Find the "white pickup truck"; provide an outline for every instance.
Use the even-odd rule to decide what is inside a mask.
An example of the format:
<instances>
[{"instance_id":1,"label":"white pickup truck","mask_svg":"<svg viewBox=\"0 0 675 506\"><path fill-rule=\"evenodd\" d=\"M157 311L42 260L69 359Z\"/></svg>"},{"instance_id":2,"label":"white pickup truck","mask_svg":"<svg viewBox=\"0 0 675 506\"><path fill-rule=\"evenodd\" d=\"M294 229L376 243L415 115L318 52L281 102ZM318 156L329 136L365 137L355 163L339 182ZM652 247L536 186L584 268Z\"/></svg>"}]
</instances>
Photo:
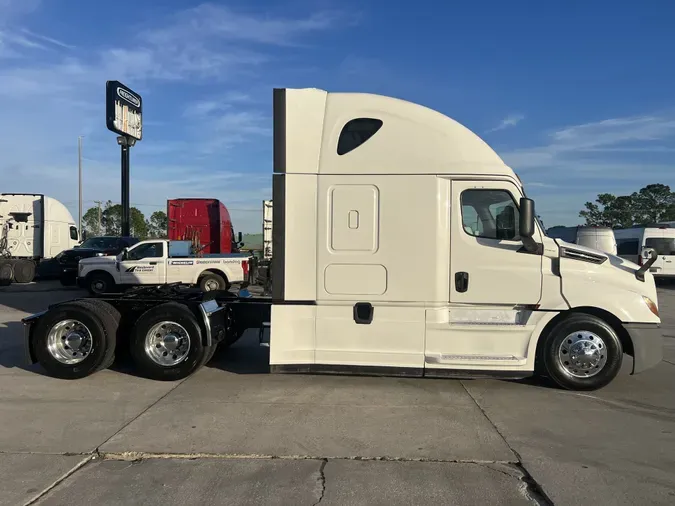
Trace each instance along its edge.
<instances>
[{"instance_id":1,"label":"white pickup truck","mask_svg":"<svg viewBox=\"0 0 675 506\"><path fill-rule=\"evenodd\" d=\"M138 285L158 285L178 282L199 285L202 291L223 290L229 289L231 284L242 282L248 278L249 266L249 257L238 253L212 255L198 257L193 254L190 241L146 240L127 248L118 255L82 259L78 266L78 284L93 294L108 293L122 287Z\"/></svg>"}]
</instances>

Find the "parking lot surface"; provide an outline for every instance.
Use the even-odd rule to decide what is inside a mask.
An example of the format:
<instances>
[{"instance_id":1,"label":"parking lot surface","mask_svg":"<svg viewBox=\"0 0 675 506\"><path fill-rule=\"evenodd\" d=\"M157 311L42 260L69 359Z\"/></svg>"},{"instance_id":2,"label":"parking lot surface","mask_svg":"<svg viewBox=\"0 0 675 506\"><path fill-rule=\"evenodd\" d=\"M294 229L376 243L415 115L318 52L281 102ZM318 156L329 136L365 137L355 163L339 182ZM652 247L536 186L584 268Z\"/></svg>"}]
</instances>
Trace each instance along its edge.
<instances>
[{"instance_id":1,"label":"parking lot surface","mask_svg":"<svg viewBox=\"0 0 675 506\"><path fill-rule=\"evenodd\" d=\"M652 370L630 377L630 360L627 356L621 376L603 390L587 393L566 392L533 381L447 380L267 374L267 350L257 347L254 339L243 339L189 379L171 383L150 381L115 368L82 380L66 381L46 377L39 367L23 364L21 317L81 294L75 290L62 291L57 284L0 291L0 475L0 504L80 505L99 504L298 504L341 504L675 504L675 290L666 286L658 291L664 334L664 361Z\"/></svg>"}]
</instances>

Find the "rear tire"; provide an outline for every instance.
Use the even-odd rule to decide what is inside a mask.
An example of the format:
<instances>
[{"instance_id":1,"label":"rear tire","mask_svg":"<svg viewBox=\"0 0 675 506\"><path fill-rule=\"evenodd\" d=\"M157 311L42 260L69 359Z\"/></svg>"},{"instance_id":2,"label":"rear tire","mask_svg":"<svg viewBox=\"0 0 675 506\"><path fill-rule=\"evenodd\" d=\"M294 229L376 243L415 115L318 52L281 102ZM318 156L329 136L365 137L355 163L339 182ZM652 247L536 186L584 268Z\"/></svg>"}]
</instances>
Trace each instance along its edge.
<instances>
[{"instance_id":1,"label":"rear tire","mask_svg":"<svg viewBox=\"0 0 675 506\"><path fill-rule=\"evenodd\" d=\"M619 338L611 326L599 318L591 315L578 313L570 316L559 322L545 338L540 357L543 363L543 372L559 386L565 389L583 391L599 389L609 384L616 376L621 368L623 357L623 349Z\"/></svg>"},{"instance_id":2,"label":"rear tire","mask_svg":"<svg viewBox=\"0 0 675 506\"><path fill-rule=\"evenodd\" d=\"M28 283L32 282L35 278L35 270L36 268L35 263L29 260L16 260L13 267L14 273L14 280L18 283Z\"/></svg>"},{"instance_id":3,"label":"rear tire","mask_svg":"<svg viewBox=\"0 0 675 506\"><path fill-rule=\"evenodd\" d=\"M34 330L32 342L33 351L37 360L47 372L51 376L63 379L77 379L86 377L98 371L114 354L116 336L111 333L110 316L100 308L83 300L78 300L53 307L38 321Z\"/></svg>"},{"instance_id":4,"label":"rear tire","mask_svg":"<svg viewBox=\"0 0 675 506\"><path fill-rule=\"evenodd\" d=\"M115 352L117 348L117 344L121 315L117 309L109 303L103 300L95 299L81 299L74 302L93 308L101 318L106 328L107 335L115 337L111 342L103 362L97 370L105 370L114 364L116 356Z\"/></svg>"},{"instance_id":5,"label":"rear tire","mask_svg":"<svg viewBox=\"0 0 675 506\"><path fill-rule=\"evenodd\" d=\"M95 272L87 276L86 286L91 295L101 295L106 293L110 293L114 290L115 282L110 274L103 272Z\"/></svg>"},{"instance_id":6,"label":"rear tire","mask_svg":"<svg viewBox=\"0 0 675 506\"><path fill-rule=\"evenodd\" d=\"M130 346L132 358L140 374L151 379L166 381L172 381L182 379L189 376L203 365L208 351L202 343L201 330L196 318L186 306L173 302L169 302L148 310L139 318L132 331L131 346Z\"/></svg>"},{"instance_id":7,"label":"rear tire","mask_svg":"<svg viewBox=\"0 0 675 506\"><path fill-rule=\"evenodd\" d=\"M13 280L14 276L14 271L12 265L8 262L4 262L0 259L0 286L7 286L11 284Z\"/></svg>"},{"instance_id":8,"label":"rear tire","mask_svg":"<svg viewBox=\"0 0 675 506\"><path fill-rule=\"evenodd\" d=\"M214 291L229 290L229 285L225 279L221 276L214 273L210 272L203 274L199 280L199 286L201 291L205 292Z\"/></svg>"}]
</instances>

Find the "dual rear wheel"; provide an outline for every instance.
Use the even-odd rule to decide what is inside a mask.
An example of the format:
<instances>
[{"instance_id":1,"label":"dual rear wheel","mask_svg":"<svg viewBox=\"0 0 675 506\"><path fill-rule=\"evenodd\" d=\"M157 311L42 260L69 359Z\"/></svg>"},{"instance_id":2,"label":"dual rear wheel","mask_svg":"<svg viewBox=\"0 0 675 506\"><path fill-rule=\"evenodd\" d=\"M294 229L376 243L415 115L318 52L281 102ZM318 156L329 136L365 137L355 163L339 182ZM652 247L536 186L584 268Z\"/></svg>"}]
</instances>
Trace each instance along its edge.
<instances>
[{"instance_id":1,"label":"dual rear wheel","mask_svg":"<svg viewBox=\"0 0 675 506\"><path fill-rule=\"evenodd\" d=\"M37 322L33 331L31 344L33 354L49 375L64 379L80 379L113 365L118 338L124 343L126 335L120 335L121 315L110 303L96 299L81 299L53 307ZM170 381L187 377L211 359L217 345L203 346L202 333L196 318L186 306L176 303L166 303L150 309L141 315L131 329L128 341L132 359L139 374L152 379Z\"/></svg>"}]
</instances>

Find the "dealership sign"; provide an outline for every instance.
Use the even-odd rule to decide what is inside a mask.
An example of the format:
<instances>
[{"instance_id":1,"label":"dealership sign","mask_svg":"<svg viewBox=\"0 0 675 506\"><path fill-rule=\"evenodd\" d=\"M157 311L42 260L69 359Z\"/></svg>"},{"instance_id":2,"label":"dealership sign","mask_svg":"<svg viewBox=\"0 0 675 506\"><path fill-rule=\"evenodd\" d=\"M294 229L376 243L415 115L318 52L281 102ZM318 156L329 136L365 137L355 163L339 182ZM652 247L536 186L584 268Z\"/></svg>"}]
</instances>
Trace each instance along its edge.
<instances>
[{"instance_id":1,"label":"dealership sign","mask_svg":"<svg viewBox=\"0 0 675 506\"><path fill-rule=\"evenodd\" d=\"M142 100L139 94L117 81L107 81L106 86L106 124L108 129L120 135L132 138L136 140L141 140L142 136Z\"/></svg>"}]
</instances>

